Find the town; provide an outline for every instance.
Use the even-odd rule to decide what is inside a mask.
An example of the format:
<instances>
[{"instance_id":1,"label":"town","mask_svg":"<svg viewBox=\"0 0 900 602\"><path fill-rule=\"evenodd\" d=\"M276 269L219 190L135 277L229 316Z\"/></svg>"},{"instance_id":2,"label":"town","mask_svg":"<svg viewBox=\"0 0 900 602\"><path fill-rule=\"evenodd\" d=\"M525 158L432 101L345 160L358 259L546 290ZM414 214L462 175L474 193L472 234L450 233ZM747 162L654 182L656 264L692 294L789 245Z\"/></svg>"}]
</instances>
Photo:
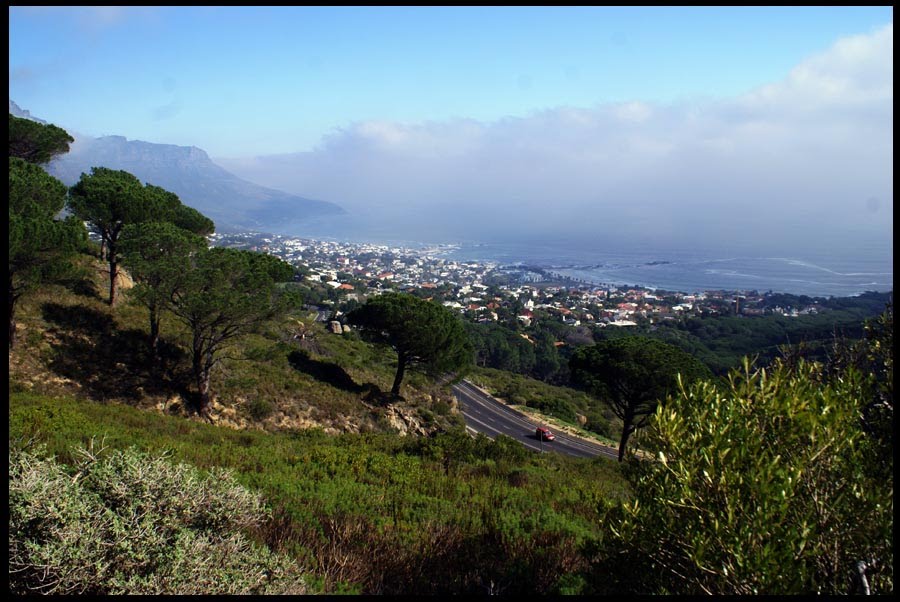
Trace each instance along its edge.
<instances>
[{"instance_id":1,"label":"town","mask_svg":"<svg viewBox=\"0 0 900 602\"><path fill-rule=\"evenodd\" d=\"M416 249L377 244L315 240L251 232L210 235L211 245L251 250L272 254L295 266L308 285L322 289L326 295L316 303L323 309L340 307L347 302L362 302L366 297L390 290L413 292L439 301L478 323L514 318L527 328L538 310L569 326L606 327L627 327L690 316L738 315L749 316L776 314L791 317L816 313L822 310L816 298L787 296L776 293L752 291L707 291L690 293L656 290L635 286L597 285L569 279L540 267L508 266L492 262L458 261L446 256L456 247L445 245ZM321 311L320 320L325 321L329 311Z\"/></svg>"}]
</instances>

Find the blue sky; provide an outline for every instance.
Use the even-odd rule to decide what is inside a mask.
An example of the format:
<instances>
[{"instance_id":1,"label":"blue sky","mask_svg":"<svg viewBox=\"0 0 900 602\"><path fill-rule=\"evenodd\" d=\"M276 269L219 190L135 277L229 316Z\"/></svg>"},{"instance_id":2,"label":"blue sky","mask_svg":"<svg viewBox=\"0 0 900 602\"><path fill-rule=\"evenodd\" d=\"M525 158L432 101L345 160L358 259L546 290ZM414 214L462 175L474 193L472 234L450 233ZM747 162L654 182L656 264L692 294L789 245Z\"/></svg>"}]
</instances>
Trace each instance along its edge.
<instances>
[{"instance_id":1,"label":"blue sky","mask_svg":"<svg viewBox=\"0 0 900 602\"><path fill-rule=\"evenodd\" d=\"M122 135L134 140L202 147L219 165L253 182L306 197L336 202L365 223L424 234L517 239L531 235L583 239L610 248L693 247L794 250L816 248L849 256L877 246L885 261L891 262L893 233L893 7L382 7L294 8L162 7L125 8L10 7L10 100L78 136Z\"/></svg>"},{"instance_id":2,"label":"blue sky","mask_svg":"<svg viewBox=\"0 0 900 602\"><path fill-rule=\"evenodd\" d=\"M38 116L88 135L120 134L132 139L200 146L216 158L312 150L328 132L359 122L381 119L406 123L463 118L490 121L561 107L588 108L611 102L639 101L663 103L694 99L730 97L782 78L803 59L826 49L842 36L868 33L892 21L892 7L718 7L260 7L81 7L9 7L9 98Z\"/></svg>"}]
</instances>

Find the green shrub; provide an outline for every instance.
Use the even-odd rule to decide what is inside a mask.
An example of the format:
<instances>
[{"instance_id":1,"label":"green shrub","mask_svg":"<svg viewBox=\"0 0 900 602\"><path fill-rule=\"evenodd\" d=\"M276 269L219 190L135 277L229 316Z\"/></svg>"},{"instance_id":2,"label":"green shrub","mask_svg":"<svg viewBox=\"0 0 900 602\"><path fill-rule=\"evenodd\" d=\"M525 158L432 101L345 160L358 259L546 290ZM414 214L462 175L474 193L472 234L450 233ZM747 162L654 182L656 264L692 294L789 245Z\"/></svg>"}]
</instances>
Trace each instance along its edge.
<instances>
[{"instance_id":1,"label":"green shrub","mask_svg":"<svg viewBox=\"0 0 900 602\"><path fill-rule=\"evenodd\" d=\"M436 400L432 406L432 410L439 416L445 417L449 415L451 411L451 407L446 401L442 400Z\"/></svg>"},{"instance_id":2,"label":"green shrub","mask_svg":"<svg viewBox=\"0 0 900 602\"><path fill-rule=\"evenodd\" d=\"M530 457L532 452L528 450L518 441L510 437L501 434L494 439L487 442L480 440L484 447L483 457L487 459L492 459L498 461L521 462Z\"/></svg>"},{"instance_id":3,"label":"green shrub","mask_svg":"<svg viewBox=\"0 0 900 602\"><path fill-rule=\"evenodd\" d=\"M574 424L577 420L575 411L568 401L556 398L538 398L526 401L527 406L537 409L542 413Z\"/></svg>"},{"instance_id":4,"label":"green shrub","mask_svg":"<svg viewBox=\"0 0 900 602\"><path fill-rule=\"evenodd\" d=\"M257 397L250 400L246 403L246 411L253 420L260 421L271 415L274 412L275 408L274 404L266 399Z\"/></svg>"},{"instance_id":5,"label":"green shrub","mask_svg":"<svg viewBox=\"0 0 900 602\"><path fill-rule=\"evenodd\" d=\"M715 594L841 594L864 589L858 570L861 562L869 585L876 594L893 592L893 479L874 475L867 469L878 461L877 447L860 422L860 409L872 394L858 373L850 370L831 382L821 383L821 366L801 362L793 368L777 363L768 370L752 370L747 359L742 370L733 371L726 386L700 381L659 407L644 444L654 455L634 466L634 498L605 517L615 533L603 574L621 576L624 589L638 587L642 593Z\"/></svg>"},{"instance_id":6,"label":"green shrub","mask_svg":"<svg viewBox=\"0 0 900 602\"><path fill-rule=\"evenodd\" d=\"M38 452L14 449L9 454L9 558L10 594L174 594L305 593L306 587L293 562L251 542L241 531L258 526L267 518L260 498L237 484L225 470L214 470L207 476L184 464L172 464L162 456L148 456L135 450L115 451L103 458L83 448L78 468L70 470Z\"/></svg>"},{"instance_id":7,"label":"green shrub","mask_svg":"<svg viewBox=\"0 0 900 602\"><path fill-rule=\"evenodd\" d=\"M276 511L275 518L252 532L274 552L289 555L319 580L305 583L318 583L329 594L353 591L366 594L484 594L491 579L505 594L554 593L559 577L585 568L578 554L584 540L599 537L597 509L602 500L623 499L629 496L617 462L532 453L512 439L471 438L463 427L430 437L400 437L379 433L328 435L321 429L276 433L236 430L113 404L103 405L83 400L14 393L10 395L10 441L32 438L45 443L61 462L76 464L72 449L87 442L93 435L103 435L111 448L127 449L132 444L150 453L170 449L174 460L202 468L229 467L241 485L262 493Z\"/></svg>"}]
</instances>

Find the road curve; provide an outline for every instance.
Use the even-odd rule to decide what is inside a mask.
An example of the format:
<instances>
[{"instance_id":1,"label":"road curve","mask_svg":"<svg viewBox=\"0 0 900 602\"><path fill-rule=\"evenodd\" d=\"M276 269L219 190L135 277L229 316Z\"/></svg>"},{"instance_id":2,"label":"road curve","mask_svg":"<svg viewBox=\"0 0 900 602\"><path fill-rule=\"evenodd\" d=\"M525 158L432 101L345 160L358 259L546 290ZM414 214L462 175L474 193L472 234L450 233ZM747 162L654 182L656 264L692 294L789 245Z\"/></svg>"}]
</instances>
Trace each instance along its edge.
<instances>
[{"instance_id":1,"label":"road curve","mask_svg":"<svg viewBox=\"0 0 900 602\"><path fill-rule=\"evenodd\" d=\"M602 456L617 460L617 453L614 449L555 432L556 438L551 442L541 442L535 435L535 430L538 425L525 416L480 390L469 382L464 380L452 387L469 431L483 434L492 439L501 434L511 437L534 451L549 451L587 458Z\"/></svg>"}]
</instances>

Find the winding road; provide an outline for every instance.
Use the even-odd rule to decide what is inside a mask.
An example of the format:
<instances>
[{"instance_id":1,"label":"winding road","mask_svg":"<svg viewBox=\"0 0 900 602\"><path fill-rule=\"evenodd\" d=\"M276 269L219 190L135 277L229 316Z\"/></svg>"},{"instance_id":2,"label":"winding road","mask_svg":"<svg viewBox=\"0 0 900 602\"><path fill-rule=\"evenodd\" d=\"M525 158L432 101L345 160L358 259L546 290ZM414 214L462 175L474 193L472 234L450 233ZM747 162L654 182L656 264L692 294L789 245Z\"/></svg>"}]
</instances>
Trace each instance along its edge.
<instances>
[{"instance_id":1,"label":"winding road","mask_svg":"<svg viewBox=\"0 0 900 602\"><path fill-rule=\"evenodd\" d=\"M538 425L524 415L512 409L467 381L463 381L453 386L453 391L466 422L467 428L470 432L481 433L492 439L501 434L511 437L534 451L551 451L589 459L600 455L617 460L617 451L612 448L592 443L554 431L556 437L554 441L540 441L535 435L535 430Z\"/></svg>"}]
</instances>

